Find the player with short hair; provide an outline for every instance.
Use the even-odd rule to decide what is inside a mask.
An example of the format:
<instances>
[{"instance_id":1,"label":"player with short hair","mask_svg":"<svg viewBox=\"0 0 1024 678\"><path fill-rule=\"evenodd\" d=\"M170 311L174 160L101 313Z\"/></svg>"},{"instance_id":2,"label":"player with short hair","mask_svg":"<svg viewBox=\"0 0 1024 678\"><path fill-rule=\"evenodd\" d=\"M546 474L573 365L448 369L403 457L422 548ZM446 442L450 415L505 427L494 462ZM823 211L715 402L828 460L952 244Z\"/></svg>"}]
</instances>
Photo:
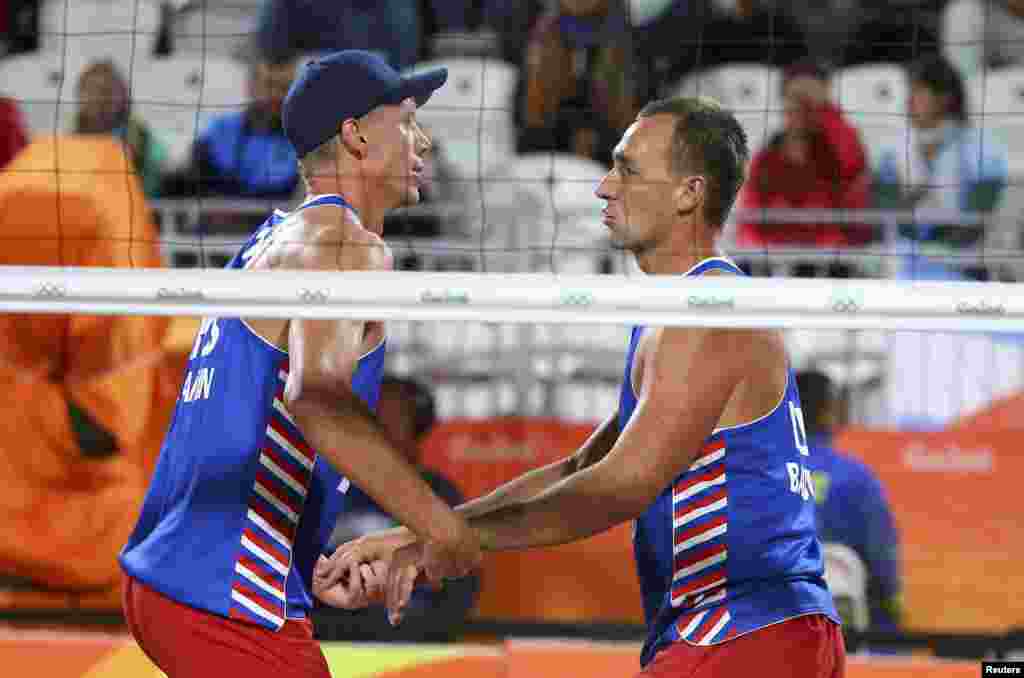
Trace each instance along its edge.
<instances>
[{"instance_id":1,"label":"player with short hair","mask_svg":"<svg viewBox=\"0 0 1024 678\"><path fill-rule=\"evenodd\" d=\"M385 435L372 414L380 389L385 347L383 323L348 320L207 318L202 324L188 364L188 373L137 525L119 559L126 576L124 608L131 632L149 657L171 678L205 676L219 666L241 675L306 678L330 676L310 622L313 571L338 517L361 490L415 533L445 553L445 566L429 573L432 579L469 573L479 562L479 546L465 522L437 497ZM309 196L291 213L276 212L250 239L228 266L233 269L315 271L391 270L391 256L381 237L385 212L418 201L423 159L431 144L416 122L416 110L448 77L444 68L404 78L370 53L345 50L307 64L292 85L283 106L283 125L298 155ZM364 563L353 587L323 592L329 603L346 606L364 603L383 586L383 571Z\"/></svg>"},{"instance_id":2,"label":"player with short hair","mask_svg":"<svg viewBox=\"0 0 1024 678\"><path fill-rule=\"evenodd\" d=\"M507 483L492 494L459 507L487 550L520 549L559 544L588 537L626 521L635 521L635 552L649 634L641 656L644 677L775 675L836 678L844 674L845 654L834 604L823 577L822 551L815 532L814 504L798 393L780 332L764 330L640 326L632 330L618 411L604 422L575 455ZM735 117L707 99L677 98L647 104L616 147L613 168L600 183L596 195L606 202L604 221L614 238L634 255L647 274L675 276L742 275L734 263L718 255L715 242L743 180L748 156L746 136ZM390 561L388 606L396 622L418 574L444 555L399 530L344 544L322 568L325 583L356 562Z\"/></svg>"}]
</instances>

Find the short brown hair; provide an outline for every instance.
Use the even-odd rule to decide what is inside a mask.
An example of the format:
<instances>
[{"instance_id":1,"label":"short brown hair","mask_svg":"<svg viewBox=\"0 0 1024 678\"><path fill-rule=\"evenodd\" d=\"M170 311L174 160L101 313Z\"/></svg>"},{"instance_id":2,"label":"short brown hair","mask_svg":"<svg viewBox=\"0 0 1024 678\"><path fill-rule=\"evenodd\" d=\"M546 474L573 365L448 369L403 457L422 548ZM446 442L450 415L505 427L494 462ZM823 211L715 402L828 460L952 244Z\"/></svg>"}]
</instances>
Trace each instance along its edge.
<instances>
[{"instance_id":1,"label":"short brown hair","mask_svg":"<svg viewBox=\"0 0 1024 678\"><path fill-rule=\"evenodd\" d=\"M733 114L720 106L717 101L706 97L675 97L650 102L639 112L639 117L649 117L660 114L672 115L675 119L669 153L669 167L677 176L692 171L701 172L709 177L705 216L716 225L722 224L732 207L744 180L749 154L747 135Z\"/></svg>"}]
</instances>

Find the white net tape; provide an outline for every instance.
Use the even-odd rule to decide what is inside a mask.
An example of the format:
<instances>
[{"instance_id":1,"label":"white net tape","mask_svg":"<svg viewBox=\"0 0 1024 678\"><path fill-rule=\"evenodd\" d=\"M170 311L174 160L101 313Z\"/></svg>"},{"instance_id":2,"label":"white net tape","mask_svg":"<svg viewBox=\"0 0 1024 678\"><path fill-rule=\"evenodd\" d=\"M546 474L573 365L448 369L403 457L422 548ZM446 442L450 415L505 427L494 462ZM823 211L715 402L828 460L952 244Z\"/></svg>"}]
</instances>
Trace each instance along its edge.
<instances>
[{"instance_id":1,"label":"white net tape","mask_svg":"<svg viewBox=\"0 0 1024 678\"><path fill-rule=\"evenodd\" d=\"M482 321L509 323L564 323L684 326L910 330L969 332L1024 332L1024 284L1010 283L857 281L731 278L718 276L698 279L666 276L633 277L572 275L391 272L332 272L0 267L0 312L183 315L227 317L280 317Z\"/></svg>"}]
</instances>

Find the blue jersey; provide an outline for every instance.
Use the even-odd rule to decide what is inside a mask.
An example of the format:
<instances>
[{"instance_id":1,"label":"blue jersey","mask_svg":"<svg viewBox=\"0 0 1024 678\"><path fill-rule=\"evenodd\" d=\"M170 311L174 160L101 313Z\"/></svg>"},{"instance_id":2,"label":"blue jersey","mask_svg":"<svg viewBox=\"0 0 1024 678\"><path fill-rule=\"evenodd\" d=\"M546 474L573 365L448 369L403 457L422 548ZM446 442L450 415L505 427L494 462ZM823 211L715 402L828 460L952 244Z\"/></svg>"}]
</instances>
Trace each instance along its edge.
<instances>
[{"instance_id":1,"label":"blue jersey","mask_svg":"<svg viewBox=\"0 0 1024 678\"><path fill-rule=\"evenodd\" d=\"M825 582L822 554L816 532L812 481L807 466L808 453L795 381L790 371L783 400L768 414L748 424L715 430L704 443L691 467L672 480L635 523L634 549L649 634L640 659L645 666L661 648L679 640L699 645L715 644L800 615L823 613L838 623L839 618ZM644 327L633 327L620 399L619 428L623 431L637 404L631 378L634 355ZM713 269L741 273L729 260L715 258L703 261L686 274L696 276Z\"/></svg>"},{"instance_id":2,"label":"blue jersey","mask_svg":"<svg viewBox=\"0 0 1024 678\"><path fill-rule=\"evenodd\" d=\"M284 405L284 389L288 373L288 355L257 335L239 318L204 319L189 359L186 378L137 524L118 560L129 575L177 601L208 612L279 630L287 619L305 618L312 606L311 585L313 566L325 547L340 512L367 499L309 446ZM383 343L360 359L353 380L353 390L371 409L377 405L385 351ZM274 239L273 228L288 215L276 211L227 266L240 270ZM298 208L327 204L352 209L340 196L319 196Z\"/></svg>"}]
</instances>

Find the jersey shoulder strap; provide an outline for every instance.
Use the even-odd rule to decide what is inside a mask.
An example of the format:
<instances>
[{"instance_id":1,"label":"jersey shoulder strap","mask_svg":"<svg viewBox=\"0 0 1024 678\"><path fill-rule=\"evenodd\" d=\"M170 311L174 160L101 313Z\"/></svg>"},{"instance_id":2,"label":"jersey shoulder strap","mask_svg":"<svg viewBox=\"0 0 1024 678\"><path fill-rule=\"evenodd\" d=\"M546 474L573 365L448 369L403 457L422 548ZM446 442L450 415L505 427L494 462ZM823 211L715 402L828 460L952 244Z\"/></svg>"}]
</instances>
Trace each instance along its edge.
<instances>
[{"instance_id":1,"label":"jersey shoulder strap","mask_svg":"<svg viewBox=\"0 0 1024 678\"><path fill-rule=\"evenodd\" d=\"M727 258L723 257L713 257L702 261L686 272L686 276L698 276L712 270L719 270L745 276L746 275L734 262Z\"/></svg>"}]
</instances>

